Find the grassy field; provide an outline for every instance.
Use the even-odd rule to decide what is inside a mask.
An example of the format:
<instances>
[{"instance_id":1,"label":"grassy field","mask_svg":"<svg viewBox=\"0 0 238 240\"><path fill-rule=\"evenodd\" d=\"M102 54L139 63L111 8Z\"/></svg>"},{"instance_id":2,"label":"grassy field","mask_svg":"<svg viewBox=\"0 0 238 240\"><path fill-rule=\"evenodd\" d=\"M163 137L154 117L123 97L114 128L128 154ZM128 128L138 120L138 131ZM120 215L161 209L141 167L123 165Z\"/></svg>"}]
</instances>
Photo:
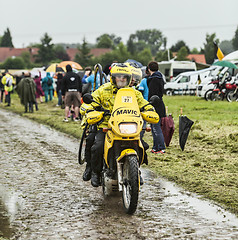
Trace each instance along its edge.
<instances>
[{"instance_id":1,"label":"grassy field","mask_svg":"<svg viewBox=\"0 0 238 240\"><path fill-rule=\"evenodd\" d=\"M168 108L168 112L173 114L175 125L175 131L170 145L164 155L154 155L148 151L149 161L149 167L159 175L175 182L179 185L206 198L213 200L220 205L234 213L238 216L238 103L218 102L208 102L194 96L173 96L171 97L165 96L164 101ZM19 99L16 94L12 94L12 107L5 108L5 104L1 104L0 107L13 111L23 116L48 125L56 129L79 139L82 131L80 127L80 122L73 122L63 123L64 111L56 106L56 98L52 102L39 104L39 111L32 113L24 113L24 108L20 103ZM181 107L183 110L183 114L195 122L190 132L184 151L179 148L178 128L180 111ZM152 148L152 138L151 133L145 133L145 139Z\"/></svg>"}]
</instances>

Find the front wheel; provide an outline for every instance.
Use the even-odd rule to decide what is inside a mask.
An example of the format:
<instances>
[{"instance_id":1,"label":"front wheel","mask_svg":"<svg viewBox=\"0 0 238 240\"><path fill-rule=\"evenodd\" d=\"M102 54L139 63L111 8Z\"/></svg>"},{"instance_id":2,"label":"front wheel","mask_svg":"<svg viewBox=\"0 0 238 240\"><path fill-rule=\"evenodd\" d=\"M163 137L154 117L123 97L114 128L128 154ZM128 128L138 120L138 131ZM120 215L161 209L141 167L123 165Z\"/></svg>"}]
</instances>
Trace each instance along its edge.
<instances>
[{"instance_id":1,"label":"front wheel","mask_svg":"<svg viewBox=\"0 0 238 240\"><path fill-rule=\"evenodd\" d=\"M214 90L210 89L207 91L206 92L204 96L205 100L207 101L211 100L211 94L213 91Z\"/></svg>"},{"instance_id":2,"label":"front wheel","mask_svg":"<svg viewBox=\"0 0 238 240\"><path fill-rule=\"evenodd\" d=\"M136 210L138 202L139 190L139 168L137 158L135 155L131 155L127 156L125 161L123 165L123 203L125 211L128 214L133 214Z\"/></svg>"},{"instance_id":3,"label":"front wheel","mask_svg":"<svg viewBox=\"0 0 238 240\"><path fill-rule=\"evenodd\" d=\"M85 154L86 140L88 127L88 123L86 123L82 136L80 142L78 156L78 162L80 165L84 164L85 160Z\"/></svg>"}]
</instances>

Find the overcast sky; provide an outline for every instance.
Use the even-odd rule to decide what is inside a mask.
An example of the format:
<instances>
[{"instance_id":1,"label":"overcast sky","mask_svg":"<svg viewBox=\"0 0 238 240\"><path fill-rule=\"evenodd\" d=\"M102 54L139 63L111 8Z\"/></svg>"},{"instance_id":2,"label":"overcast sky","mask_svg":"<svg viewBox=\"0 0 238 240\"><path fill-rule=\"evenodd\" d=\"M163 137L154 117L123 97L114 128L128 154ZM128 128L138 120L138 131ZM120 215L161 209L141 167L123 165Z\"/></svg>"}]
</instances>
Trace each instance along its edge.
<instances>
[{"instance_id":1,"label":"overcast sky","mask_svg":"<svg viewBox=\"0 0 238 240\"><path fill-rule=\"evenodd\" d=\"M14 46L18 48L25 47L31 43L38 43L46 31L52 39L52 43L82 43L85 36L87 42L95 43L97 37L104 33L113 34L120 36L125 44L131 34L135 33L137 30L154 29L160 30L168 40L167 47L170 47L179 40L183 40L191 48L201 48L205 42L206 33L211 34L215 32L220 41L232 39L238 26L238 0L142 0L43 0L0 0L1 11L0 16L0 35L3 35L4 31L9 28L11 33Z\"/></svg>"}]
</instances>

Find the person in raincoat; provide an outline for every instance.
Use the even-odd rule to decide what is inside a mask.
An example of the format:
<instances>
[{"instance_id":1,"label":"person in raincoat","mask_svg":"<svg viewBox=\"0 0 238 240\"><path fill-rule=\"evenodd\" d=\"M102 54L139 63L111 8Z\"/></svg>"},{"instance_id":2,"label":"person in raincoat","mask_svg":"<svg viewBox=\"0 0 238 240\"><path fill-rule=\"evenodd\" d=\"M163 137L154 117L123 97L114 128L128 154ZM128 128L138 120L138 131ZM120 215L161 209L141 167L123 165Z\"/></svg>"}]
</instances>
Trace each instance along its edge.
<instances>
[{"instance_id":1,"label":"person in raincoat","mask_svg":"<svg viewBox=\"0 0 238 240\"><path fill-rule=\"evenodd\" d=\"M44 92L45 98L45 102L48 102L48 99L50 102L53 98L53 94L54 90L53 85L53 79L50 74L48 71L46 77L45 76L42 80L41 86L42 84L42 88ZM49 100L48 98L49 95Z\"/></svg>"},{"instance_id":2,"label":"person in raincoat","mask_svg":"<svg viewBox=\"0 0 238 240\"><path fill-rule=\"evenodd\" d=\"M111 71L111 75L110 82L106 83L101 86L95 91L92 94L95 101L100 103L105 110L109 110L111 113L113 108L115 99L117 92L120 88L129 87L132 77L131 69L123 63L119 63L112 66ZM97 134L96 132L95 140L91 149L91 165L92 169L91 178L91 182L92 186L97 187L100 185L100 173L102 169L103 157L104 142L105 138L105 133L103 132L103 128L108 126L109 116L106 116L103 121L99 124ZM148 101L145 100L140 92L134 89L138 104L140 108L144 107L146 104L145 111L150 109L154 111L154 109L151 105L147 105Z\"/></svg>"},{"instance_id":3,"label":"person in raincoat","mask_svg":"<svg viewBox=\"0 0 238 240\"><path fill-rule=\"evenodd\" d=\"M90 67L86 67L85 69L85 73L83 78L82 79L82 83L85 84L91 84L91 88L90 92L94 92L92 91L98 89L100 81L100 76L98 72L96 79L96 85L94 90L94 77L95 77L93 73L92 74L92 69Z\"/></svg>"},{"instance_id":4,"label":"person in raincoat","mask_svg":"<svg viewBox=\"0 0 238 240\"><path fill-rule=\"evenodd\" d=\"M21 104L25 106L25 114L28 110L28 106L29 108L29 112L33 112L33 104L37 103L36 102L36 94L35 96L36 90L36 85L34 80L30 75L22 79L21 80L18 84L16 88L16 91L20 99L21 103Z\"/></svg>"},{"instance_id":5,"label":"person in raincoat","mask_svg":"<svg viewBox=\"0 0 238 240\"><path fill-rule=\"evenodd\" d=\"M7 104L6 106L10 106L11 104L11 94L13 90L13 78L9 73L7 70L4 74L3 72L3 76L1 81L4 86L5 96L5 100Z\"/></svg>"},{"instance_id":6,"label":"person in raincoat","mask_svg":"<svg viewBox=\"0 0 238 240\"><path fill-rule=\"evenodd\" d=\"M36 106L36 110L38 110L38 102L37 100L40 99L41 104L43 101L42 96L43 98L44 94L41 84L41 73L39 70L39 75L35 75L34 80L36 84Z\"/></svg>"}]
</instances>

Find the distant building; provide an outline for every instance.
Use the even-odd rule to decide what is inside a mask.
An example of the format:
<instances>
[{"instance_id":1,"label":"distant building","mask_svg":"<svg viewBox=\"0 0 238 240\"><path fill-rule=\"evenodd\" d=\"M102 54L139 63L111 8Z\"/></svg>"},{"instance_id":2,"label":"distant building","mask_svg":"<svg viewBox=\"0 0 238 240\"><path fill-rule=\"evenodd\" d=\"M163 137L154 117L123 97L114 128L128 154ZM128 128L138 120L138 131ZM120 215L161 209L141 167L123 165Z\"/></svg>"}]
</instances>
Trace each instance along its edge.
<instances>
[{"instance_id":1,"label":"distant building","mask_svg":"<svg viewBox=\"0 0 238 240\"><path fill-rule=\"evenodd\" d=\"M38 52L38 48L14 48L4 47L0 47L0 62L4 62L7 58L12 57L19 57L24 52L29 52L31 57L31 61L35 62L34 61L34 54L35 56ZM97 57L109 52L113 51L112 50L107 48L95 48L90 50L90 55ZM69 57L69 60L74 61L75 55L80 52L79 51L79 50L75 48L67 48L66 51Z\"/></svg>"},{"instance_id":2,"label":"distant building","mask_svg":"<svg viewBox=\"0 0 238 240\"><path fill-rule=\"evenodd\" d=\"M20 55L24 52L29 52L31 57L31 61L34 61L34 57L32 57L38 53L38 48L14 48L4 47L0 47L0 62L4 62L7 58L12 57L17 57L22 56Z\"/></svg>"},{"instance_id":3,"label":"distant building","mask_svg":"<svg viewBox=\"0 0 238 240\"><path fill-rule=\"evenodd\" d=\"M92 49L91 49L89 54L95 57L98 57L104 54L112 51L111 49L107 48L94 48ZM67 48L66 51L68 55L70 60L73 61L74 61L74 59L76 55L77 54L81 52L78 49L74 48Z\"/></svg>"},{"instance_id":4,"label":"distant building","mask_svg":"<svg viewBox=\"0 0 238 240\"><path fill-rule=\"evenodd\" d=\"M202 64L206 64L206 62L205 55L203 54L189 54L187 57L188 59L197 63Z\"/></svg>"}]
</instances>

